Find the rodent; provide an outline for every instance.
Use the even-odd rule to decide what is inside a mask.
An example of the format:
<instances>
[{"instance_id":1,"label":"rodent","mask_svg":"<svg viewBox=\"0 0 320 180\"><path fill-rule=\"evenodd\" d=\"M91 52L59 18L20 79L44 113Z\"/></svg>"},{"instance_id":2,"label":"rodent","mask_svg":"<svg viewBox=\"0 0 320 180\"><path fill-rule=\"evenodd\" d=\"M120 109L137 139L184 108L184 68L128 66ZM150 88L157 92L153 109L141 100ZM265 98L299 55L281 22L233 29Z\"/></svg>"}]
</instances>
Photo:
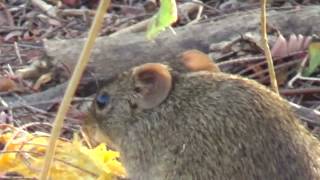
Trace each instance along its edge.
<instances>
[{"instance_id":1,"label":"rodent","mask_svg":"<svg viewBox=\"0 0 320 180\"><path fill-rule=\"evenodd\" d=\"M320 179L320 143L299 121L291 109L287 101L264 86L255 81L238 76L224 73L215 68L210 70L200 68L192 72L192 68L185 66L191 71L183 73L178 72L164 64L156 63L147 63L132 68L116 77L112 83L108 84L99 91L89 111L89 115L85 122L86 130L93 136L100 137L99 141L104 141L120 152L121 160L127 171L129 179L136 180L187 180L191 179L238 180L292 180L309 180ZM207 63L214 67L214 62L208 60ZM196 64L197 58L191 64Z\"/></svg>"}]
</instances>

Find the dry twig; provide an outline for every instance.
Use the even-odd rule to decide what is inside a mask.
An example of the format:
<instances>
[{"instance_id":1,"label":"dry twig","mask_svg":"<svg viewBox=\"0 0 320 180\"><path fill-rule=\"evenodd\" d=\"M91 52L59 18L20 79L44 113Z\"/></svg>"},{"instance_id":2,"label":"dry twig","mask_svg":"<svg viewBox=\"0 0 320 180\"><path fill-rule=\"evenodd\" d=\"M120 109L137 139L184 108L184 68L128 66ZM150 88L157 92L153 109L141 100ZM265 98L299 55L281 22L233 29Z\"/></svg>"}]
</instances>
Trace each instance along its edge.
<instances>
[{"instance_id":1,"label":"dry twig","mask_svg":"<svg viewBox=\"0 0 320 180\"><path fill-rule=\"evenodd\" d=\"M267 35L266 18L266 1L268 0L261 0L261 26L262 42L264 49L265 54L268 65L269 73L271 84L271 86L272 90L279 94L278 88L274 67L270 50L268 43Z\"/></svg>"},{"instance_id":2,"label":"dry twig","mask_svg":"<svg viewBox=\"0 0 320 180\"><path fill-rule=\"evenodd\" d=\"M91 50L95 44L95 40L101 27L103 16L110 4L110 0L100 1L99 6L97 10L97 13L93 22L91 28L89 32L88 38L81 52L80 57L78 61L69 83L65 94L60 107L59 107L57 115L55 119L54 124L51 135L49 140L49 144L46 152L44 166L41 172L40 176L40 180L45 180L49 178L48 176L51 164L54 157L56 142L60 134L61 129L63 124L64 118L67 112L73 96L76 90L78 84L89 60L89 57L91 53Z\"/></svg>"}]
</instances>

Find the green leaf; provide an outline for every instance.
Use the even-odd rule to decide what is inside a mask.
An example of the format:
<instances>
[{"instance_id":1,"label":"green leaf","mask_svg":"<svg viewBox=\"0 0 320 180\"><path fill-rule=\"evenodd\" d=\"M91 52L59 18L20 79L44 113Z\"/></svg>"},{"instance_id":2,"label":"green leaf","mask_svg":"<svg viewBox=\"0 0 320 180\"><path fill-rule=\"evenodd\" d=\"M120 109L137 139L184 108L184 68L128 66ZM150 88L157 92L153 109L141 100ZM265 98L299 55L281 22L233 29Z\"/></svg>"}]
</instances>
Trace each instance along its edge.
<instances>
[{"instance_id":1,"label":"green leaf","mask_svg":"<svg viewBox=\"0 0 320 180\"><path fill-rule=\"evenodd\" d=\"M305 70L303 74L305 76L309 76L316 71L316 70L320 64L320 42L313 42L311 43L310 43L308 51L309 51L309 65Z\"/></svg>"},{"instance_id":2,"label":"green leaf","mask_svg":"<svg viewBox=\"0 0 320 180\"><path fill-rule=\"evenodd\" d=\"M177 9L175 0L160 0L160 7L158 12L152 17L151 21L148 26L147 31L147 38L150 40L154 39L160 32L165 30L166 28L170 27L172 23L174 23L177 19Z\"/></svg>"}]
</instances>

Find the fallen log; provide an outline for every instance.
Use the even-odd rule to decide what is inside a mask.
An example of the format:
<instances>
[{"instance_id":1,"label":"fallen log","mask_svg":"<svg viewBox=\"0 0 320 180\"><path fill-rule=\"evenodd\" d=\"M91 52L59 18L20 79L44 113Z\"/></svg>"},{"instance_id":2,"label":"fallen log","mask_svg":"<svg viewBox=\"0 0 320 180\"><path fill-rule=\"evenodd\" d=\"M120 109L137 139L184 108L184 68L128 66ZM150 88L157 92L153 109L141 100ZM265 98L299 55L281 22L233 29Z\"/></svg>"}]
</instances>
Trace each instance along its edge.
<instances>
[{"instance_id":1,"label":"fallen log","mask_svg":"<svg viewBox=\"0 0 320 180\"><path fill-rule=\"evenodd\" d=\"M175 61L178 54L186 50L194 48L204 52L208 52L210 44L224 41L248 32L260 33L260 10L252 10L250 11L238 12L214 19L210 19L205 22L200 23L177 28L175 30L177 34L175 35L169 30L161 33L155 42L146 41L145 33L130 33L115 37L109 37L107 36L98 38L91 56L91 62L89 66L93 67L95 75L98 77L108 78L112 76L116 73L121 72L135 65L150 62ZM307 6L300 9L282 10L272 10L268 11L268 23L280 30L282 34L287 35L293 33L307 35L320 32L320 6ZM73 39L71 40L49 40L44 43L47 55L52 57L57 62L62 62L66 64L72 69L77 61L85 39Z\"/></svg>"}]
</instances>

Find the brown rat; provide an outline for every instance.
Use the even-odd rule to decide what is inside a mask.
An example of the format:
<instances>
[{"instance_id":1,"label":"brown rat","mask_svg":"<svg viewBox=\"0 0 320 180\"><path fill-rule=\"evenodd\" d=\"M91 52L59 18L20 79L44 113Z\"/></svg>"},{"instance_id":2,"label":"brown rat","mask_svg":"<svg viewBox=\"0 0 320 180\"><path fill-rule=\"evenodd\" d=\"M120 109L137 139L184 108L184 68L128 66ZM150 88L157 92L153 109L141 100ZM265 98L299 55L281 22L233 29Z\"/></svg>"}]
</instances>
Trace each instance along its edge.
<instances>
[{"instance_id":1,"label":"brown rat","mask_svg":"<svg viewBox=\"0 0 320 180\"><path fill-rule=\"evenodd\" d=\"M320 143L300 123L286 101L262 85L252 80L237 76L223 73L216 70L199 69L198 72L179 73L160 63L148 63L133 68L121 74L99 91L92 106L85 126L91 136L99 135L99 139L113 145L121 153L121 160L128 172L129 178L134 180L139 179L153 180L162 179L182 180L195 179L243 179L247 180L256 179L262 180L279 179L320 179ZM188 64L197 64L195 61Z\"/></svg>"}]
</instances>

